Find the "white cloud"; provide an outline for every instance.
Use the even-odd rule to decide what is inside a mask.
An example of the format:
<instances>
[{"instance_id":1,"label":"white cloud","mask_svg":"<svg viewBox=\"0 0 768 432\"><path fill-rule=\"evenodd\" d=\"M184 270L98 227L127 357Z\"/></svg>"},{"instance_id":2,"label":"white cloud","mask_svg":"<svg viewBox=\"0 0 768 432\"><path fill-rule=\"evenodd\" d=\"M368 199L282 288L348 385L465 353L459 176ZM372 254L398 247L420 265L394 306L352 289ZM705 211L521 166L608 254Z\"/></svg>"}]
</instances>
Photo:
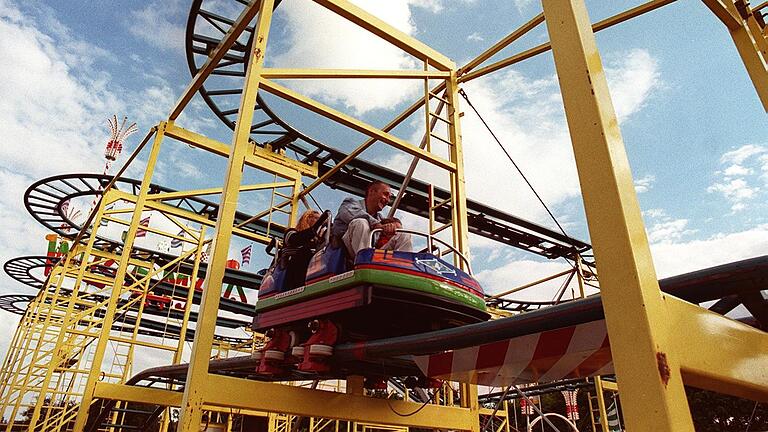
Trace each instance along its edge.
<instances>
[{"instance_id":1,"label":"white cloud","mask_svg":"<svg viewBox=\"0 0 768 432\"><path fill-rule=\"evenodd\" d=\"M634 49L617 55L608 56L605 69L617 116L620 122L624 121L630 116L642 108L654 90L658 89L662 84L658 62L646 49Z\"/></svg>"},{"instance_id":2,"label":"white cloud","mask_svg":"<svg viewBox=\"0 0 768 432\"><path fill-rule=\"evenodd\" d=\"M443 10L444 6L444 0L409 0L408 2L414 6L422 8L427 9L434 13L437 13Z\"/></svg>"},{"instance_id":3,"label":"white cloud","mask_svg":"<svg viewBox=\"0 0 768 432\"><path fill-rule=\"evenodd\" d=\"M656 208L647 210L642 213L646 220L646 227L648 239L650 243L667 243L677 241L696 233L698 230L688 228L689 220L680 218L674 219L667 214L665 210Z\"/></svg>"},{"instance_id":4,"label":"white cloud","mask_svg":"<svg viewBox=\"0 0 768 432\"><path fill-rule=\"evenodd\" d=\"M133 98L142 108L138 114L137 123L145 125L156 124L159 120L167 117L170 110L176 100L175 93L167 83L163 82L160 84L146 87L136 94ZM180 124L184 121L180 119Z\"/></svg>"},{"instance_id":5,"label":"white cloud","mask_svg":"<svg viewBox=\"0 0 768 432\"><path fill-rule=\"evenodd\" d=\"M287 50L270 58L271 64L281 67L304 67L354 69L420 69L422 65L406 53L311 1L305 0L283 2L277 13L287 16ZM388 109L417 97L421 83L398 80L350 80L306 80L289 82L291 87L303 93L330 103L338 103L350 108L358 115L377 109ZM443 4L437 1L413 0L392 0L385 2L370 0L356 0L357 5L398 29L408 34L414 34L416 30L412 20L411 7L423 7L436 11Z\"/></svg>"},{"instance_id":6,"label":"white cloud","mask_svg":"<svg viewBox=\"0 0 768 432\"><path fill-rule=\"evenodd\" d=\"M567 219L567 215L559 214L556 207L580 195L578 177L556 77L532 78L512 68L462 85L472 103L492 129L513 159L561 223ZM461 120L467 193L468 197L523 218L554 228L554 224L548 214L485 127L465 101L461 99L460 106L465 113ZM659 81L645 79L634 84L643 88L637 93L619 92L613 96L616 104L624 107L626 113L636 113L646 101L637 95L651 96ZM612 87L629 87L622 79L635 79L637 74L630 71L637 57L646 58L650 57L633 50L625 57L627 64L617 64L623 73L615 75L609 83ZM415 176L441 187L447 187L446 177L442 171L427 163L421 162ZM409 165L412 158L402 153L387 160L378 160L385 166L403 172ZM411 142L419 143L425 129L418 118L414 123L416 131L410 138ZM647 189L652 184L654 176L647 176L639 180ZM648 71L647 66L655 61L643 62L643 70ZM435 133L445 137L444 129ZM658 76L656 69L649 73Z\"/></svg>"},{"instance_id":7,"label":"white cloud","mask_svg":"<svg viewBox=\"0 0 768 432\"><path fill-rule=\"evenodd\" d=\"M734 150L724 153L720 159L721 163L730 163L740 165L753 156L765 153L768 149L764 145L748 144L740 147Z\"/></svg>"},{"instance_id":8,"label":"white cloud","mask_svg":"<svg viewBox=\"0 0 768 432\"><path fill-rule=\"evenodd\" d=\"M0 116L3 120L0 129L4 143L0 148L0 159L4 161L6 167L34 178L53 173L76 170L86 166L101 166L101 142L95 142L85 137L105 137L104 121L108 109L119 109L122 105L104 87L104 83L81 74L82 69L76 69L66 60L73 57L66 47L36 29L33 22L26 17L21 21L15 21L6 16L0 18L0 31L3 35L0 45L0 55L7 61L0 71ZM60 149L53 154L53 149Z\"/></svg>"},{"instance_id":9,"label":"white cloud","mask_svg":"<svg viewBox=\"0 0 768 432\"><path fill-rule=\"evenodd\" d=\"M481 271L475 275L487 294L492 295L507 291L539 279L559 273L570 268L562 261L547 261L520 260L507 263L495 269ZM550 301L564 281L564 278L558 278L504 297L510 299L534 301ZM570 299L570 293L564 297Z\"/></svg>"},{"instance_id":10,"label":"white cloud","mask_svg":"<svg viewBox=\"0 0 768 432\"><path fill-rule=\"evenodd\" d=\"M646 192L651 189L652 186L656 179L654 175L648 175L634 180L634 184L635 190L638 194Z\"/></svg>"},{"instance_id":11,"label":"white cloud","mask_svg":"<svg viewBox=\"0 0 768 432\"><path fill-rule=\"evenodd\" d=\"M41 178L57 174L75 172L100 172L104 165L103 151L108 135L106 120L113 112L135 111L139 117L151 100L137 98L154 96L150 91L138 92L134 99L126 98L132 109L114 95L124 93L121 88L116 87L109 75L96 69L113 63L108 53L73 36L72 30L56 20L51 11L40 6L25 4L23 13L11 3L0 0L0 55L5 61L0 69L0 136L4 137L0 150L0 187L3 191L0 201L0 215L6 228L0 231L0 263L21 255L37 255L44 251L46 230L31 218L23 205L23 194L30 184ZM0 292L7 293L17 292L30 293L30 289L11 280L0 271ZM0 335L0 345L6 345L8 334ZM134 137L125 145L130 146Z\"/></svg>"},{"instance_id":12,"label":"white cloud","mask_svg":"<svg viewBox=\"0 0 768 432\"><path fill-rule=\"evenodd\" d=\"M664 243L679 240L685 236L695 233L697 230L687 229L689 221L686 219L675 219L673 220L666 220L652 224L648 229L648 240L652 243Z\"/></svg>"},{"instance_id":13,"label":"white cloud","mask_svg":"<svg viewBox=\"0 0 768 432\"><path fill-rule=\"evenodd\" d=\"M666 213L663 209L655 208L651 209L649 209L642 212L642 215L651 218L656 218L664 216Z\"/></svg>"},{"instance_id":14,"label":"white cloud","mask_svg":"<svg viewBox=\"0 0 768 432\"><path fill-rule=\"evenodd\" d=\"M748 184L744 179L740 178L734 179L726 179L724 182L712 184L707 190L709 192L718 192L723 194L728 199L736 202L736 203L753 198L759 189L751 187Z\"/></svg>"},{"instance_id":15,"label":"white cloud","mask_svg":"<svg viewBox=\"0 0 768 432\"><path fill-rule=\"evenodd\" d=\"M737 164L733 164L725 169L722 173L726 176L744 176L752 174L752 169L743 167L743 166Z\"/></svg>"},{"instance_id":16,"label":"white cloud","mask_svg":"<svg viewBox=\"0 0 768 432\"><path fill-rule=\"evenodd\" d=\"M184 177L189 178L202 178L203 174L201 170L196 166L188 162L181 160L177 160L173 162L173 166L177 173Z\"/></svg>"},{"instance_id":17,"label":"white cloud","mask_svg":"<svg viewBox=\"0 0 768 432\"><path fill-rule=\"evenodd\" d=\"M659 277L666 277L710 267L735 261L768 254L768 223L744 231L729 233L720 233L702 240L693 240L685 242L670 242L656 243L651 245L655 266Z\"/></svg>"},{"instance_id":18,"label":"white cloud","mask_svg":"<svg viewBox=\"0 0 768 432\"><path fill-rule=\"evenodd\" d=\"M470 41L484 41L484 38L477 32L473 32L473 33L468 36L467 35L467 40Z\"/></svg>"},{"instance_id":19,"label":"white cloud","mask_svg":"<svg viewBox=\"0 0 768 432\"><path fill-rule=\"evenodd\" d=\"M186 16L185 11L188 7L187 3L179 0L156 1L152 2L142 9L131 12L131 19L124 23L132 35L157 48L183 52L185 40L185 29L182 23L173 21L173 17Z\"/></svg>"},{"instance_id":20,"label":"white cloud","mask_svg":"<svg viewBox=\"0 0 768 432\"><path fill-rule=\"evenodd\" d=\"M734 213L746 210L751 202L762 192L760 182L768 186L768 148L764 145L748 144L722 154L719 162L726 167L722 170L715 173L718 178L714 183L707 188L707 192L720 194L731 203L731 209Z\"/></svg>"}]
</instances>

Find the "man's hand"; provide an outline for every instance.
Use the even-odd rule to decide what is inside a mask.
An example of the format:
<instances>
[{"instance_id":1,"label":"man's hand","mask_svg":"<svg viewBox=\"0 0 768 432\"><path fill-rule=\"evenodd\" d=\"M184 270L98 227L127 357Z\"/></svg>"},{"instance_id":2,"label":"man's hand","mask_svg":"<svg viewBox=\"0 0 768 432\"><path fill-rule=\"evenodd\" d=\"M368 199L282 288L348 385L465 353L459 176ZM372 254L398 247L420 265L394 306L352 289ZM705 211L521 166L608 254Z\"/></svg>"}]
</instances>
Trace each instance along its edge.
<instances>
[{"instance_id":1,"label":"man's hand","mask_svg":"<svg viewBox=\"0 0 768 432\"><path fill-rule=\"evenodd\" d=\"M395 229L402 229L402 224L398 219L394 218L385 218L378 224L373 227L373 229L380 228L384 234L390 236L395 234Z\"/></svg>"},{"instance_id":2,"label":"man's hand","mask_svg":"<svg viewBox=\"0 0 768 432\"><path fill-rule=\"evenodd\" d=\"M397 225L394 223L386 223L381 225L381 227L385 235L392 235L394 234L396 229L397 229Z\"/></svg>"}]
</instances>

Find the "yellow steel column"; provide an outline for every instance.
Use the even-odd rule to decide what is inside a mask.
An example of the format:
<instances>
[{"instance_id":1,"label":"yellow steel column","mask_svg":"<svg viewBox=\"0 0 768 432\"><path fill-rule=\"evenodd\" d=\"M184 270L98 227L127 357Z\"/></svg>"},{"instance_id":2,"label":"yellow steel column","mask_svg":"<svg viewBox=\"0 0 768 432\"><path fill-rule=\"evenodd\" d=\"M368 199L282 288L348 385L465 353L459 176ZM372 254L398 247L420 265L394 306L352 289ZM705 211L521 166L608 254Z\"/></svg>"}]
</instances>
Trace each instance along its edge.
<instances>
[{"instance_id":1,"label":"yellow steel column","mask_svg":"<svg viewBox=\"0 0 768 432\"><path fill-rule=\"evenodd\" d=\"M470 259L469 253L468 226L463 151L460 124L460 113L458 107L458 85L455 71L451 71L447 84L446 95L450 103L446 110L450 123L448 128L449 140L452 144L451 149L450 161L455 164L455 171L450 173L453 238L454 246L465 256ZM458 264L462 269L466 270L464 263L458 260ZM425 126L429 129L429 123Z\"/></svg>"},{"instance_id":2,"label":"yellow steel column","mask_svg":"<svg viewBox=\"0 0 768 432\"><path fill-rule=\"evenodd\" d=\"M289 216L288 227L295 227L298 221L299 214L298 214L300 199L301 185L302 187L301 174L294 181L294 185L292 189L291 210Z\"/></svg>"},{"instance_id":3,"label":"yellow steel column","mask_svg":"<svg viewBox=\"0 0 768 432\"><path fill-rule=\"evenodd\" d=\"M460 124L460 113L458 107L459 98L456 71L451 69L449 78L447 82L446 95L450 103L447 109L449 124L448 130L449 140L452 144L450 151L450 161L455 164L455 171L450 173L451 189L451 202L453 237L454 247L458 250L470 261L470 255L468 235L468 224L463 152ZM467 408L471 411L473 432L480 430L479 417L478 391L476 385L464 384L461 392L462 402L462 407ZM469 271L462 260L458 259L454 262L465 271ZM429 123L425 126L429 129Z\"/></svg>"},{"instance_id":4,"label":"yellow steel column","mask_svg":"<svg viewBox=\"0 0 768 432\"><path fill-rule=\"evenodd\" d=\"M173 364L177 364L181 362L184 347L186 340L186 334L188 330L188 326L194 297L195 289L197 282L200 262L202 257L202 253L204 249L206 227L204 226L200 229L197 247L194 257L194 262L189 281L185 306L182 323L179 335L179 341L173 359Z\"/></svg>"},{"instance_id":5,"label":"yellow steel column","mask_svg":"<svg viewBox=\"0 0 768 432\"><path fill-rule=\"evenodd\" d=\"M183 349L186 342L186 334L188 330L189 320L191 313L196 285L198 277L199 267L202 257L202 252L204 251L206 227L202 225L199 235L194 258L194 262L188 285L187 293L182 324L179 334L179 341L174 355L172 364L180 364L183 356ZM171 407L167 407L163 413L163 420L161 424L161 432L167 432L170 421ZM171 389L171 385L169 385L169 390Z\"/></svg>"},{"instance_id":6,"label":"yellow steel column","mask_svg":"<svg viewBox=\"0 0 768 432\"><path fill-rule=\"evenodd\" d=\"M604 391L601 378L597 375L594 379L596 395L597 398L601 429L604 432L609 432L610 430L608 425L607 414L607 409L605 404Z\"/></svg>"},{"instance_id":7,"label":"yellow steel column","mask_svg":"<svg viewBox=\"0 0 768 432\"><path fill-rule=\"evenodd\" d=\"M346 382L346 394L358 395L361 396L365 394L364 385L364 377L362 376L352 375L347 377Z\"/></svg>"},{"instance_id":8,"label":"yellow steel column","mask_svg":"<svg viewBox=\"0 0 768 432\"><path fill-rule=\"evenodd\" d=\"M577 253L576 255L575 253L576 274L578 286L579 288L580 298L586 298L585 291L585 287L583 267L582 257Z\"/></svg>"},{"instance_id":9,"label":"yellow steel column","mask_svg":"<svg viewBox=\"0 0 768 432\"><path fill-rule=\"evenodd\" d=\"M462 383L460 389L460 404L462 408L466 408L470 410L470 414L472 420L470 432L480 432L480 410L478 398L478 390L477 385L474 384Z\"/></svg>"},{"instance_id":10,"label":"yellow steel column","mask_svg":"<svg viewBox=\"0 0 768 432\"><path fill-rule=\"evenodd\" d=\"M679 431L693 430L679 365L668 336L664 307L633 183L629 164L584 0L542 0L577 165L589 229L601 278L602 300L611 343L612 356L623 397L628 430Z\"/></svg>"},{"instance_id":11,"label":"yellow steel column","mask_svg":"<svg viewBox=\"0 0 768 432\"><path fill-rule=\"evenodd\" d=\"M730 34L746 68L765 110L768 111L768 69L764 55L760 48L761 45L765 47L765 38L760 34L753 34L746 22L742 21L742 26L734 30L729 29ZM728 0L729 6L734 5ZM760 42L755 38L761 38Z\"/></svg>"},{"instance_id":12,"label":"yellow steel column","mask_svg":"<svg viewBox=\"0 0 768 432\"><path fill-rule=\"evenodd\" d=\"M94 388L99 379L101 367L115 315L115 311L125 279L133 245L149 190L152 177L164 136L166 126L166 122L161 122L158 126L152 147L149 154L139 194L137 198L128 230L124 241L122 255L116 271L109 302L102 323L101 330L95 350L92 364L74 425L73 430L77 432L83 431L87 421Z\"/></svg>"},{"instance_id":13,"label":"yellow steel column","mask_svg":"<svg viewBox=\"0 0 768 432\"><path fill-rule=\"evenodd\" d=\"M36 317L40 309L41 299L47 290L41 289L37 296L29 304L25 312L19 322L12 341L9 345L5 360L0 378L0 417L6 418L6 413L8 406L7 402L14 391L14 383L18 380L17 375L23 368L23 360L27 353L32 350L31 343L37 339L36 345L42 343L43 336L41 332L36 339L34 329L37 328ZM19 399L24 396L20 394Z\"/></svg>"},{"instance_id":14,"label":"yellow steel column","mask_svg":"<svg viewBox=\"0 0 768 432\"><path fill-rule=\"evenodd\" d=\"M57 305L56 301L62 289L63 280L67 277L65 272L71 263L78 267L77 275L66 303L66 311L61 320L60 330L48 365L46 365L46 372L41 384L41 388L28 428L29 432L34 432L36 424L40 417L48 389L56 369L63 359L61 355L66 353L62 348L67 333L66 329L71 325L77 325L76 319L73 323L71 318L75 310L75 304L84 278L97 236L96 234L103 215L105 204L103 198L97 207L92 230L87 244L82 253L78 252L79 248L74 245L67 255L57 284L48 318L50 318ZM78 264L73 257L78 254L82 254ZM36 363L40 358L33 357L32 364Z\"/></svg>"},{"instance_id":15,"label":"yellow steel column","mask_svg":"<svg viewBox=\"0 0 768 432\"><path fill-rule=\"evenodd\" d=\"M243 172L244 163L249 145L249 138L264 57L274 4L274 0L262 0L252 46L236 124L216 224L211 256L206 276L183 398L181 414L178 427L178 432L197 432L200 428L204 398L203 392L208 375L208 367L225 269Z\"/></svg>"},{"instance_id":16,"label":"yellow steel column","mask_svg":"<svg viewBox=\"0 0 768 432\"><path fill-rule=\"evenodd\" d=\"M763 33L763 31L754 15L756 12L749 11L751 12L746 19L746 25L755 41L756 46L759 50L764 60L768 62L768 40Z\"/></svg>"}]
</instances>

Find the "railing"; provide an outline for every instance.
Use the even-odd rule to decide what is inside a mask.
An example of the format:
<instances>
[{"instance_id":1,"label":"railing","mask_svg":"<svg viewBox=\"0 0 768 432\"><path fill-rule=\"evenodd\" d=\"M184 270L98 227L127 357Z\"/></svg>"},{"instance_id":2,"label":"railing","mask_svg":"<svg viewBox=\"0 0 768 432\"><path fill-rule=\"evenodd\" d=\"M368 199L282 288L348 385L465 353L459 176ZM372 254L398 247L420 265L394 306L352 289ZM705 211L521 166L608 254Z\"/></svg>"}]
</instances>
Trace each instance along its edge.
<instances>
[{"instance_id":1,"label":"railing","mask_svg":"<svg viewBox=\"0 0 768 432\"><path fill-rule=\"evenodd\" d=\"M435 254L432 251L438 250L436 255L438 258L452 253L460 259L464 264L468 274L473 274L469 260L460 252L456 248L444 241L430 234L412 230L404 229L396 229L394 233L401 233L415 235L427 238L427 248L423 251ZM384 231L380 228L371 230L370 239L370 243L371 247L375 247L375 239L376 235ZM436 242L448 248L446 251L442 251L439 247L434 244Z\"/></svg>"}]
</instances>

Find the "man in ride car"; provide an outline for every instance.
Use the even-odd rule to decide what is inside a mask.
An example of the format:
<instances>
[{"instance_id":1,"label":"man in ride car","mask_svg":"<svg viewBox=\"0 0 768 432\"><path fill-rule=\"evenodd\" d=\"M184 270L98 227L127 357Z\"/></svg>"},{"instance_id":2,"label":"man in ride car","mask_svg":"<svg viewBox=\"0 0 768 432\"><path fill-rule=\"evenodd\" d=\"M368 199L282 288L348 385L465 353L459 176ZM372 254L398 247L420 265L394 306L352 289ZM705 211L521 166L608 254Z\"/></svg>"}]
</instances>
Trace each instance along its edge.
<instances>
[{"instance_id":1,"label":"man in ride car","mask_svg":"<svg viewBox=\"0 0 768 432\"><path fill-rule=\"evenodd\" d=\"M370 247L370 232L375 229L382 229L381 239L389 239L383 243L377 243L377 248L389 250L412 251L411 238L410 234L394 231L402 228L401 222L395 218L382 218L380 212L389 204L392 195L389 185L380 181L375 181L367 187L364 200L351 197L345 198L338 210L332 226L331 236L345 245L350 257L355 257L359 250Z\"/></svg>"}]
</instances>

